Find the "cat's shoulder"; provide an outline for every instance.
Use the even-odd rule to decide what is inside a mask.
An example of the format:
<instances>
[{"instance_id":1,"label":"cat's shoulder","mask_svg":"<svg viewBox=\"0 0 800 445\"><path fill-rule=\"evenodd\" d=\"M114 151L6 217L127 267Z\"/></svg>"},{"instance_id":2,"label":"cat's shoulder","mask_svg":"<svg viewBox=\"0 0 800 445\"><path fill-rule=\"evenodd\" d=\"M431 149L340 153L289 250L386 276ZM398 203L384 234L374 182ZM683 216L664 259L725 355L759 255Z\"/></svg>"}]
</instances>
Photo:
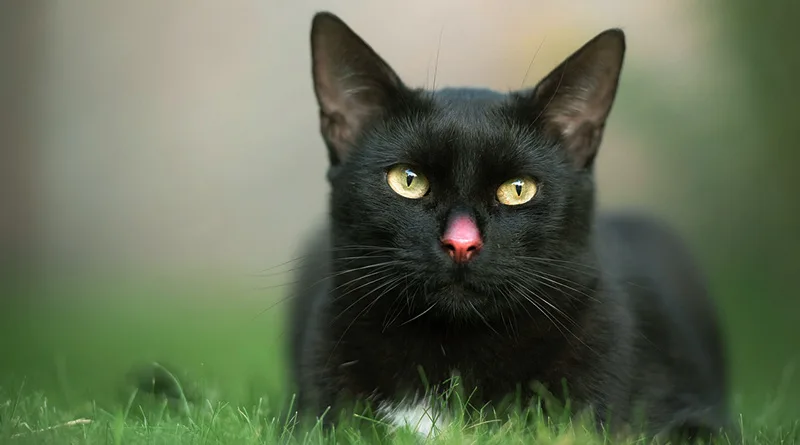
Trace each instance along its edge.
<instances>
[{"instance_id":1,"label":"cat's shoulder","mask_svg":"<svg viewBox=\"0 0 800 445\"><path fill-rule=\"evenodd\" d=\"M681 246L683 242L677 230L665 221L651 215L632 211L619 210L619 211L602 213L597 216L595 229L597 238L605 249L617 250L631 248L637 251L669 246Z\"/></svg>"},{"instance_id":2,"label":"cat's shoulder","mask_svg":"<svg viewBox=\"0 0 800 445\"><path fill-rule=\"evenodd\" d=\"M597 216L595 228L595 243L599 261L603 266L607 278L620 282L640 282L647 287L662 290L671 289L674 282L694 282L699 281L693 255L679 231L673 226L662 219L649 215L627 211L612 212ZM665 298L675 297L659 294L663 292L655 292Z\"/></svg>"}]
</instances>

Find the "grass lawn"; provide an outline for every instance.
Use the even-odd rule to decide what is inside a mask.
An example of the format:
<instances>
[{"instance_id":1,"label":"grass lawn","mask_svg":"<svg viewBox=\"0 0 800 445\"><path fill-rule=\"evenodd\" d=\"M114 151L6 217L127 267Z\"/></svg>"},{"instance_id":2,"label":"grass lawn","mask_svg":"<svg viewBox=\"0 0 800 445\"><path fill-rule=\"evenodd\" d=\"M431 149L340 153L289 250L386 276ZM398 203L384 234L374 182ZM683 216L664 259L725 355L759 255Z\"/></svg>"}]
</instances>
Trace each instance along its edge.
<instances>
[{"instance_id":1,"label":"grass lawn","mask_svg":"<svg viewBox=\"0 0 800 445\"><path fill-rule=\"evenodd\" d=\"M90 444L119 443L147 444L354 443L417 443L411 431L389 432L386 426L372 419L354 419L326 438L319 428L298 431L275 419L290 405L283 359L282 305L274 305L282 291L204 285L200 290L166 284L126 285L113 284L41 286L3 292L17 297L0 299L0 444ZM569 422L551 423L535 413L525 413L502 422L457 419L431 443L529 443L556 444L607 443L610 439L589 433L584 425ZM785 420L787 409L796 409L798 402L782 400L778 394L772 404L749 405L746 397L735 397L744 444L800 444L800 421ZM189 401L188 413L173 404L134 391L126 379L134 367L157 361L178 373ZM774 389L781 384L767 381Z\"/></svg>"}]
</instances>

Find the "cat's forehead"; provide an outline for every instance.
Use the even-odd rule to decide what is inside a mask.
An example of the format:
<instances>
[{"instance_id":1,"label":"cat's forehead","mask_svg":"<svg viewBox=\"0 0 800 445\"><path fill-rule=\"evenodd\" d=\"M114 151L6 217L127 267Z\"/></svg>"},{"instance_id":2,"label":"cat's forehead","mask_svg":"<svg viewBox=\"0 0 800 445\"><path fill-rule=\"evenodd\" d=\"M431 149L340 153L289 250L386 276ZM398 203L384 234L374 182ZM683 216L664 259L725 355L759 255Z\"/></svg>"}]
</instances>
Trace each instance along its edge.
<instances>
[{"instance_id":1,"label":"cat's forehead","mask_svg":"<svg viewBox=\"0 0 800 445\"><path fill-rule=\"evenodd\" d=\"M484 124L492 116L493 112L505 103L506 96L488 89L458 88L446 88L429 93L433 105L432 110L436 121L452 127L460 124L467 127Z\"/></svg>"},{"instance_id":2,"label":"cat's forehead","mask_svg":"<svg viewBox=\"0 0 800 445\"><path fill-rule=\"evenodd\" d=\"M479 88L443 88L429 93L433 101L438 107L454 109L475 110L495 106L505 100L507 96L489 89Z\"/></svg>"},{"instance_id":3,"label":"cat's forehead","mask_svg":"<svg viewBox=\"0 0 800 445\"><path fill-rule=\"evenodd\" d=\"M446 88L437 91L421 93L424 100L415 107L411 107L402 114L386 120L371 136L365 145L367 149L361 152L364 163L383 168L398 163L404 163L414 165L431 174L454 178L473 178L477 176L505 176L510 174L537 170L549 163L546 154L548 150L542 151L541 140L530 128L520 124L515 117L515 108L510 96L487 89L467 88Z\"/></svg>"},{"instance_id":4,"label":"cat's forehead","mask_svg":"<svg viewBox=\"0 0 800 445\"><path fill-rule=\"evenodd\" d=\"M518 147L521 141L519 128L510 117L512 111L508 96L488 89L458 88L448 88L431 93L432 106L428 115L418 122L418 135L428 139L419 148L435 152L450 152L457 159L459 154L483 157L497 158L504 149L510 149Z\"/></svg>"},{"instance_id":5,"label":"cat's forehead","mask_svg":"<svg viewBox=\"0 0 800 445\"><path fill-rule=\"evenodd\" d=\"M383 133L384 140L393 142L379 151L382 165L400 162L415 165L428 172L455 178L474 178L478 176L502 176L520 171L527 172L541 164L543 160L534 134L520 126L513 117L513 105L508 96L488 89L458 88L447 88L433 92L426 92L429 106L409 113Z\"/></svg>"}]
</instances>

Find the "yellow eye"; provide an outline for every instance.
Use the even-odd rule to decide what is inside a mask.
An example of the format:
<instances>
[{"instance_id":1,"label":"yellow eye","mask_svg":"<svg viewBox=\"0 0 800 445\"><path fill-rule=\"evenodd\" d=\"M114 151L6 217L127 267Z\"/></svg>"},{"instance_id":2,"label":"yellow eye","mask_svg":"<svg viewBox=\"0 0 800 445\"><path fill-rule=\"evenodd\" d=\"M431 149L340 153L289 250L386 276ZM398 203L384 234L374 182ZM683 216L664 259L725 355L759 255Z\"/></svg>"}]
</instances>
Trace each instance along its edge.
<instances>
[{"instance_id":1,"label":"yellow eye","mask_svg":"<svg viewBox=\"0 0 800 445\"><path fill-rule=\"evenodd\" d=\"M530 178L524 177L522 178L515 178L505 182L497 190L497 194L496 195L499 202L506 205L518 205L526 203L534 197L537 191L537 186L534 180Z\"/></svg>"},{"instance_id":2,"label":"yellow eye","mask_svg":"<svg viewBox=\"0 0 800 445\"><path fill-rule=\"evenodd\" d=\"M420 199L429 191L429 182L425 176L413 170L410 166L403 164L399 164L390 168L387 173L387 181L392 190L401 196L411 199Z\"/></svg>"}]
</instances>

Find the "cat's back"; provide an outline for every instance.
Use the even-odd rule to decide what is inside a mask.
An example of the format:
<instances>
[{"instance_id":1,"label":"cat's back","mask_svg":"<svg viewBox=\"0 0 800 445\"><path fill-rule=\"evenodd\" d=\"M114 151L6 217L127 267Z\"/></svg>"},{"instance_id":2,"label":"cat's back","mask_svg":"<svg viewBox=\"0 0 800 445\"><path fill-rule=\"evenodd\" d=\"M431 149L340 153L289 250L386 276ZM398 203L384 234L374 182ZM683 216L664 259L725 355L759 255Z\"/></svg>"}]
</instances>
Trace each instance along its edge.
<instances>
[{"instance_id":1,"label":"cat's back","mask_svg":"<svg viewBox=\"0 0 800 445\"><path fill-rule=\"evenodd\" d=\"M635 320L636 370L634 389L645 399L663 408L664 421L684 423L712 428L721 427L727 420L726 394L727 382L724 347L713 301L710 296L705 280L683 240L667 224L653 218L631 213L614 213L600 216L597 221L597 237L600 263L618 287L626 293L625 298ZM676 415L672 407L686 407Z\"/></svg>"},{"instance_id":2,"label":"cat's back","mask_svg":"<svg viewBox=\"0 0 800 445\"><path fill-rule=\"evenodd\" d=\"M702 348L717 352L720 339L715 307L709 293L705 279L683 239L669 225L655 218L634 213L618 212L600 215L597 230L601 262L617 282L627 289L633 303L642 306L641 311L658 310L662 317L667 317L681 330L696 330L703 342Z\"/></svg>"}]
</instances>

